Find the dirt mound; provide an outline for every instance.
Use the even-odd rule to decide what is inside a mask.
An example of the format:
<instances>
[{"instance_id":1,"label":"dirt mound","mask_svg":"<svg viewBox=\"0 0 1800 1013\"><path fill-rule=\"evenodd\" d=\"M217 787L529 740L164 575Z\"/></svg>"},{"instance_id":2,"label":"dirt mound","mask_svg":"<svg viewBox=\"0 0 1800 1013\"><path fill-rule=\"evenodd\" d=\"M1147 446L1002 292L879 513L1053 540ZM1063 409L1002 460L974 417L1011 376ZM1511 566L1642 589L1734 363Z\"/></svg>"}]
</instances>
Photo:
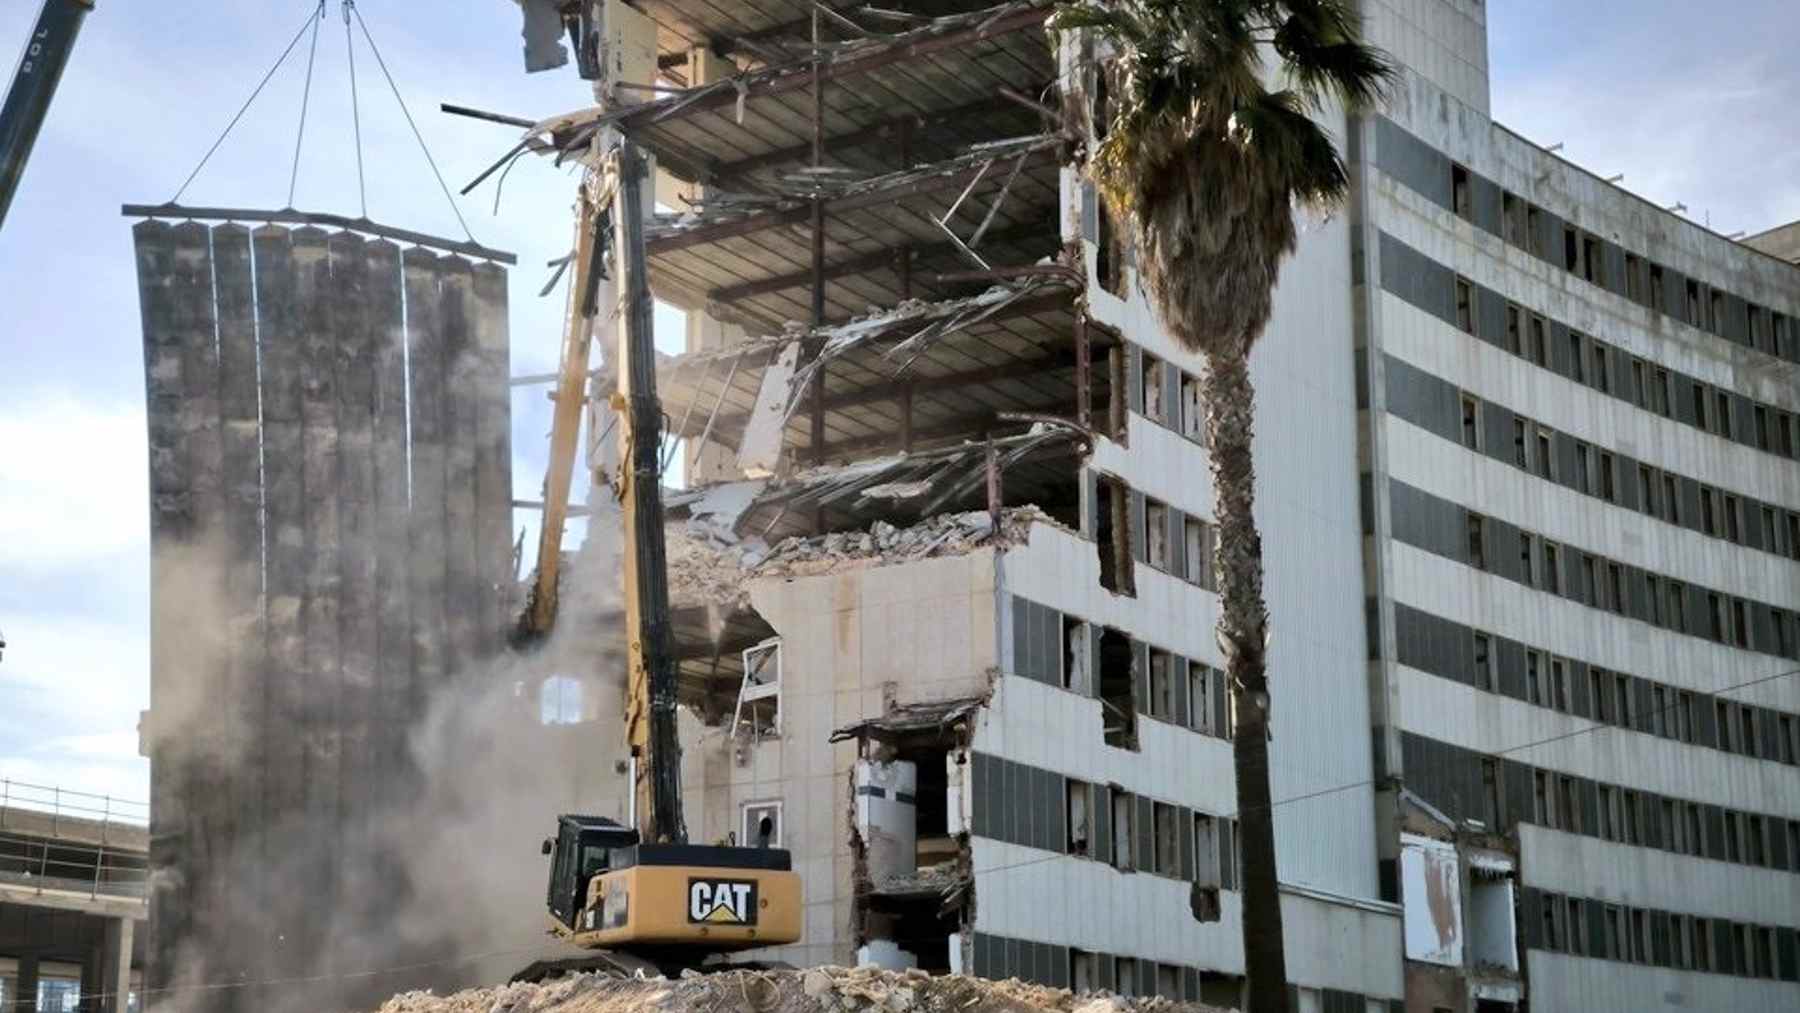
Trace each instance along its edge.
<instances>
[{"instance_id":1,"label":"dirt mound","mask_svg":"<svg viewBox=\"0 0 1800 1013\"><path fill-rule=\"evenodd\" d=\"M651 1013L658 1010L691 1013L1022 1013L1203 1013L1213 1008L1156 998L1128 1000L1104 994L1074 995L1067 991L1013 980L995 981L963 976L930 976L918 971L897 972L829 967L786 971L733 971L671 979L629 979L598 975L581 975L539 985L521 984L465 991L446 997L417 992L398 995L382 1006L380 1013Z\"/></svg>"}]
</instances>

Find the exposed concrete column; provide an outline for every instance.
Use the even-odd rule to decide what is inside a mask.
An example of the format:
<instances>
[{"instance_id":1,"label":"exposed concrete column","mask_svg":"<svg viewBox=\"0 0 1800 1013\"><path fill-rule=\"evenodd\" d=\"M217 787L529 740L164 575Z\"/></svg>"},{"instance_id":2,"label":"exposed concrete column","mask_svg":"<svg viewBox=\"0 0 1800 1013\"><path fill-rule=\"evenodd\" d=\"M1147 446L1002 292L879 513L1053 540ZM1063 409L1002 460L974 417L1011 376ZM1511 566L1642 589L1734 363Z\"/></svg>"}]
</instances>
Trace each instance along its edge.
<instances>
[{"instance_id":1,"label":"exposed concrete column","mask_svg":"<svg viewBox=\"0 0 1800 1013\"><path fill-rule=\"evenodd\" d=\"M134 922L130 917L108 919L100 959L100 989L101 1001L93 1007L99 1013L126 1013L131 979L130 974L134 936Z\"/></svg>"},{"instance_id":2,"label":"exposed concrete column","mask_svg":"<svg viewBox=\"0 0 1800 1013\"><path fill-rule=\"evenodd\" d=\"M39 982L39 957L35 954L25 954L18 958L16 983L18 989L17 1004L11 1007L15 1013L36 1013Z\"/></svg>"}]
</instances>

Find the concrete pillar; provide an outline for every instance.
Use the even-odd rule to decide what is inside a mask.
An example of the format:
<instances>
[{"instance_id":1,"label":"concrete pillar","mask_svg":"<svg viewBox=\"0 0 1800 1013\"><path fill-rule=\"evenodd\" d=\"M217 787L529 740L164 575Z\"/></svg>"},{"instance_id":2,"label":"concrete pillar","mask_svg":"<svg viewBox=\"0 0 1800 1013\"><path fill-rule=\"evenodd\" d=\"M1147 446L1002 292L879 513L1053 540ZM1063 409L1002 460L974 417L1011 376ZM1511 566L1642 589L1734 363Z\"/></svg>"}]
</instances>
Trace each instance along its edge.
<instances>
[{"instance_id":1,"label":"concrete pillar","mask_svg":"<svg viewBox=\"0 0 1800 1013\"><path fill-rule=\"evenodd\" d=\"M106 926L100 961L100 989L101 1001L93 1007L99 1013L125 1013L130 989L134 928L134 921L129 918L110 919Z\"/></svg>"},{"instance_id":2,"label":"concrete pillar","mask_svg":"<svg viewBox=\"0 0 1800 1013\"><path fill-rule=\"evenodd\" d=\"M18 990L17 1003L12 1009L17 1013L36 1013L39 982L39 957L29 953L18 958L17 985Z\"/></svg>"}]
</instances>

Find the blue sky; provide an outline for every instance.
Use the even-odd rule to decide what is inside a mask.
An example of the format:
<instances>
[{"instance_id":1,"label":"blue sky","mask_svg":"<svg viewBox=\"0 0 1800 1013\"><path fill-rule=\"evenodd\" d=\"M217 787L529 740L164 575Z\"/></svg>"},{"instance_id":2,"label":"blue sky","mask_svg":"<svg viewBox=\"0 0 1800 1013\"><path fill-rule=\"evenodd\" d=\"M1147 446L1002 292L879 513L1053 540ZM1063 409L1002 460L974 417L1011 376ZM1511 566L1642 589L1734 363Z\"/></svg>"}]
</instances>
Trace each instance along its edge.
<instances>
[{"instance_id":1,"label":"blue sky","mask_svg":"<svg viewBox=\"0 0 1800 1013\"><path fill-rule=\"evenodd\" d=\"M118 206L166 201L303 21L308 3L104 0L86 26L0 240L0 625L9 643L0 666L0 777L146 799L148 765L136 756L137 714L148 704L148 534L140 331L129 227ZM1791 0L1738 0L1703 18L1683 0L1511 0L1489 4L1494 116L1538 143L1563 142L1565 156L1664 205L1680 200L1720 231L1758 230L1800 217L1800 155L1794 110L1800 103L1800 63L1791 58L1800 18ZM459 187L510 146L514 132L437 113L444 100L536 118L588 103L585 88L569 71L526 77L520 61L516 6L505 0L465 0L443 4L365 0L360 6L452 188ZM561 313L560 297L537 298L546 260L567 251L572 175L529 161L510 174L496 218L491 183L462 204L477 239L520 255L511 288L514 373L552 370ZM304 72L305 41L183 198L189 203L274 208L285 204ZM371 218L452 237L460 232L359 36L358 64ZM334 1L321 32L296 207L357 213L343 25ZM515 489L531 497L541 480L548 415L540 391L515 396ZM0 4L0 54L23 42L37 9L36 0Z\"/></svg>"}]
</instances>

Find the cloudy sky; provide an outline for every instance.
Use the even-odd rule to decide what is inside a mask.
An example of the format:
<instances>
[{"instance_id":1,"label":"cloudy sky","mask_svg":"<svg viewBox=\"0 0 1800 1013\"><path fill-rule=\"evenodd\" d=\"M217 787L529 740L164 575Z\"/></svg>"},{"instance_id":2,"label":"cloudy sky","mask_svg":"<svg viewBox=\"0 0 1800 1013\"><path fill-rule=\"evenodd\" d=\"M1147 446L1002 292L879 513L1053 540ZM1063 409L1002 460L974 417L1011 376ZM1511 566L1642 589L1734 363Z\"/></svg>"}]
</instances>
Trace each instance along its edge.
<instances>
[{"instance_id":1,"label":"cloudy sky","mask_svg":"<svg viewBox=\"0 0 1800 1013\"><path fill-rule=\"evenodd\" d=\"M136 720L148 701L148 538L141 340L129 226L118 206L167 201L305 19L309 2L103 1L85 29L0 240L0 627L8 643L0 668L0 778L146 799L148 765L137 757ZM1625 172L1624 185L1663 205L1681 201L1720 232L1755 231L1800 217L1800 148L1794 110L1800 103L1800 64L1791 58L1800 18L1791 0L1732 0L1729 17L1697 17L1687 0L1497 0L1489 4L1495 118L1602 175ZM444 100L535 118L584 104L585 88L568 72L526 77L519 62L517 8L504 0L364 0L360 7L448 181L458 189L514 141L513 131L441 115ZM545 261L567 250L571 176L544 163L522 163L507 182L496 217L491 183L462 204L477 239L520 255L511 288L514 372L553 369L561 301L537 298ZM286 204L307 51L305 40L183 198L193 204L275 208ZM359 36L357 55L371 218L452 237L461 233ZM343 24L334 1L319 38L313 95L293 205L350 214L358 212ZM539 391L515 396L515 487L525 495L541 482L547 415ZM24 40L39 5L33 0L0 3L0 53Z\"/></svg>"}]
</instances>

